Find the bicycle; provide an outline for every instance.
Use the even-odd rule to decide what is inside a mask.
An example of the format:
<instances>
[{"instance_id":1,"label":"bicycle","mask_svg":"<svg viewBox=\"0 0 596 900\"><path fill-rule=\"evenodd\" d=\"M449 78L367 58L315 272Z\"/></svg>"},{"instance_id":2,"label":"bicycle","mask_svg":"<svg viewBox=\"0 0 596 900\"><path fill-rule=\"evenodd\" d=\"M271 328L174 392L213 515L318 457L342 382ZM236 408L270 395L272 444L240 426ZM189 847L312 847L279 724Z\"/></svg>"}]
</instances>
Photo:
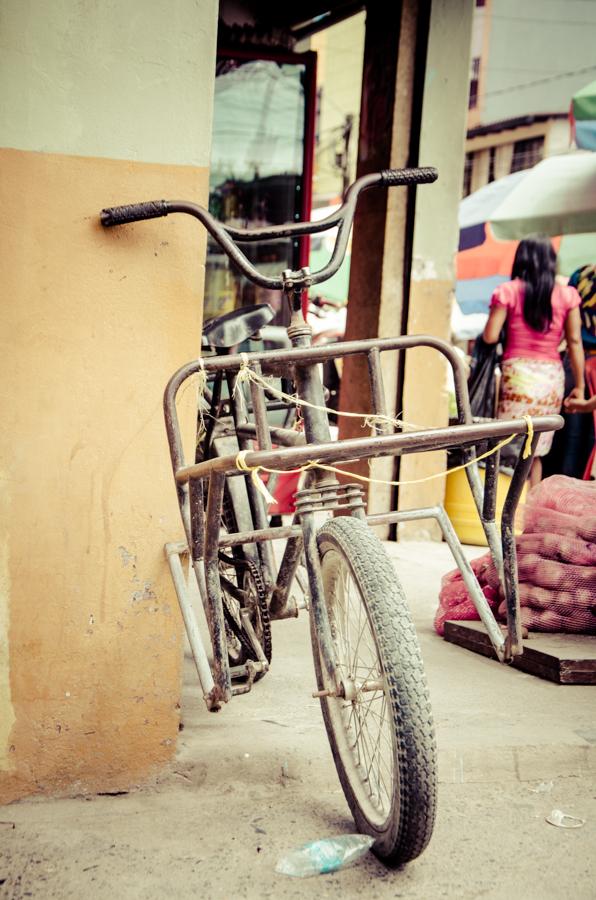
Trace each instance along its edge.
<instances>
[{"instance_id":1,"label":"bicycle","mask_svg":"<svg viewBox=\"0 0 596 900\"><path fill-rule=\"evenodd\" d=\"M428 844L433 829L436 799L436 746L429 698L417 636L396 572L371 526L431 517L439 521L500 661L509 661L522 650L513 530L513 517L540 432L561 427L560 416L476 424L471 417L463 365L449 344L429 335L312 345L301 309L302 291L333 276L344 256L358 196L365 188L431 183L438 175L433 168L387 170L358 179L346 192L342 206L326 219L246 231L221 225L202 207L186 201L157 201L102 210L101 221L107 227L179 213L195 216L245 276L261 287L282 291L290 306L289 349L236 353L231 350L257 333L272 317L268 305L237 310L209 323L205 330L215 355L190 362L174 373L165 390L164 409L172 466L187 542L166 544L165 550L207 708L214 711L237 694L246 693L268 670L271 659L270 620L292 617L308 607L317 690L338 776L358 829L374 837L373 852L388 864L399 865L416 858ZM337 480L337 462L461 447L477 509L504 583L507 605L507 635L498 626L442 506L367 515L361 484ZM457 425L400 433L386 411L380 361L381 352L428 346L443 354L453 369L458 415ZM328 412L317 364L362 353L368 363L373 435L368 437L331 441ZM237 244L316 233L337 226L337 235L330 261L318 272L287 270L274 278L257 271ZM304 487L296 493L296 511L291 524L270 526L260 472L274 473L304 468ZM529 431L530 452L518 458L503 511L500 538L494 521L498 448L512 436ZM176 409L178 391L193 378L201 379L200 425L195 459L185 461ZM213 657L208 660L181 563L189 554L206 616ZM302 562L308 575L308 594L301 599L290 592ZM478 474L475 445L489 442L484 488ZM303 433L287 426L297 405L303 422ZM294 389L278 390L269 380L273 377L289 380ZM272 408L287 416L281 427L269 422ZM278 566L272 541L286 541Z\"/></svg>"}]
</instances>

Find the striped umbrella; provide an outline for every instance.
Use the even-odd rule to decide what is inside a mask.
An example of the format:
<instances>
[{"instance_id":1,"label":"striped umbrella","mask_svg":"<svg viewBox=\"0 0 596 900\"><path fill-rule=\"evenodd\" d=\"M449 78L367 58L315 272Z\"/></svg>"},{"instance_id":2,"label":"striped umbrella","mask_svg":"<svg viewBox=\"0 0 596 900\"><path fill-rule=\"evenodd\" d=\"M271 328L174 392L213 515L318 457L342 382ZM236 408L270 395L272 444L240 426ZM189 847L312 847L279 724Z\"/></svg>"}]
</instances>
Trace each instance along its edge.
<instances>
[{"instance_id":1,"label":"striped umbrella","mask_svg":"<svg viewBox=\"0 0 596 900\"><path fill-rule=\"evenodd\" d=\"M456 331L467 337L482 330L491 295L497 286L510 278L513 260L518 244L518 240L497 240L488 222L506 198L531 170L524 170L490 183L462 200L459 209L460 239L456 262L456 297L458 306ZM558 254L558 270L561 275L568 276L580 266L593 261L596 257L596 234L586 233L552 237L553 245Z\"/></svg>"},{"instance_id":2,"label":"striped umbrella","mask_svg":"<svg viewBox=\"0 0 596 900\"><path fill-rule=\"evenodd\" d=\"M570 153L547 157L523 174L490 215L490 222L495 236L502 240L519 240L532 234L540 233L551 236L592 232L596 232L596 153L584 151L575 151Z\"/></svg>"}]
</instances>

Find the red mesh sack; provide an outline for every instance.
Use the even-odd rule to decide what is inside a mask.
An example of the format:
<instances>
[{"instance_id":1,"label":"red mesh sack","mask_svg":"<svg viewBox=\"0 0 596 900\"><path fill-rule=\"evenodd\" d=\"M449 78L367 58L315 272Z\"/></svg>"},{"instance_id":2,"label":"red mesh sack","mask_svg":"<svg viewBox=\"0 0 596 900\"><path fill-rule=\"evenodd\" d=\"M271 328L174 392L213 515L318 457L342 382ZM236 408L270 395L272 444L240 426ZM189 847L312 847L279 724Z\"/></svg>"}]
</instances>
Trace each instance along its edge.
<instances>
[{"instance_id":1,"label":"red mesh sack","mask_svg":"<svg viewBox=\"0 0 596 900\"><path fill-rule=\"evenodd\" d=\"M530 491L524 513L524 531L516 540L522 625L531 630L596 634L596 483L556 475L546 479ZM444 577L435 622L437 633L443 634L444 622L449 619L479 619L457 568ZM497 610L495 614L505 620L505 603L496 570L489 553L471 562L484 593Z\"/></svg>"},{"instance_id":2,"label":"red mesh sack","mask_svg":"<svg viewBox=\"0 0 596 900\"><path fill-rule=\"evenodd\" d=\"M526 554L535 553L548 560L563 563L571 563L581 566L596 566L596 543L591 542L578 538L573 534L566 533L562 535L549 532L524 533L516 537L516 544L518 559Z\"/></svg>"},{"instance_id":3,"label":"red mesh sack","mask_svg":"<svg viewBox=\"0 0 596 900\"><path fill-rule=\"evenodd\" d=\"M444 623L448 620L461 621L479 619L478 614L465 586L461 572L457 568L443 575L439 597L439 606L434 621L434 627L438 634L442 636L444 632ZM499 591L486 582L485 572L493 564L489 553L471 561L471 566L477 577L483 592L494 613L499 603Z\"/></svg>"},{"instance_id":4,"label":"red mesh sack","mask_svg":"<svg viewBox=\"0 0 596 900\"><path fill-rule=\"evenodd\" d=\"M524 533L516 540L522 623L532 630L596 634L596 484L559 475L544 480L530 491L524 515ZM499 612L504 613L503 602Z\"/></svg>"},{"instance_id":5,"label":"red mesh sack","mask_svg":"<svg viewBox=\"0 0 596 900\"><path fill-rule=\"evenodd\" d=\"M570 590L556 592L530 584L520 583L521 622L530 630L552 632L596 634L596 598L593 591ZM501 615L505 614L504 603L498 608Z\"/></svg>"},{"instance_id":6,"label":"red mesh sack","mask_svg":"<svg viewBox=\"0 0 596 900\"><path fill-rule=\"evenodd\" d=\"M523 518L524 524L523 533L547 533L571 536L592 543L596 542L596 483L571 478L561 475L554 475L541 482L529 492Z\"/></svg>"},{"instance_id":7,"label":"red mesh sack","mask_svg":"<svg viewBox=\"0 0 596 900\"><path fill-rule=\"evenodd\" d=\"M531 509L535 507L542 509L550 509L573 516L596 517L596 483L577 479L561 475L554 475L545 479L531 489L529 493L526 508Z\"/></svg>"}]
</instances>

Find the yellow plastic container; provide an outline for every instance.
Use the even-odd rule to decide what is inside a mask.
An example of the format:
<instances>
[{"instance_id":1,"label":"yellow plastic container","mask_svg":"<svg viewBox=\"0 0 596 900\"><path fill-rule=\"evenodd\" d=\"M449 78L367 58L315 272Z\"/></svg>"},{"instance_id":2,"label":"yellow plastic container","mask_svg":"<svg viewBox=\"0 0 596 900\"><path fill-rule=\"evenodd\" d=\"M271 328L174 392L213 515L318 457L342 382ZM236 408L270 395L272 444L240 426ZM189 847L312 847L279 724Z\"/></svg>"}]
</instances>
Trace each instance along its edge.
<instances>
[{"instance_id":1,"label":"yellow plastic container","mask_svg":"<svg viewBox=\"0 0 596 900\"><path fill-rule=\"evenodd\" d=\"M482 546L488 546L473 499L465 471L461 470L448 474L446 480L445 509L461 542L467 544ZM511 479L506 473L500 472L497 481L496 514L497 523L500 524L502 509ZM524 502L528 485L524 485L520 501L520 505ZM481 478L484 482L484 469L479 469ZM516 527L515 534L521 533L521 528Z\"/></svg>"}]
</instances>

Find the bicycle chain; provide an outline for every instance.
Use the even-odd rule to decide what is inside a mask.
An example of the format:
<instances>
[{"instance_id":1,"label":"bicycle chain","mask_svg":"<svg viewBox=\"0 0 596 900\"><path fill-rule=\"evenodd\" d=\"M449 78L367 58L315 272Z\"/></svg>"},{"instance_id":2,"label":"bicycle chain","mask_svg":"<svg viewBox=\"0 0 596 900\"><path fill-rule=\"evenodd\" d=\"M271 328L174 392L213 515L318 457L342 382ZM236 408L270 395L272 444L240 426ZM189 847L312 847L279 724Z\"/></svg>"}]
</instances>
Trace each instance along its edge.
<instances>
[{"instance_id":1,"label":"bicycle chain","mask_svg":"<svg viewBox=\"0 0 596 900\"><path fill-rule=\"evenodd\" d=\"M262 637L262 645L265 656L268 662L271 662L272 654L272 647L271 624L267 600L268 592L259 567L254 562L247 560L249 570L255 584L257 593L257 602L261 617Z\"/></svg>"},{"instance_id":2,"label":"bicycle chain","mask_svg":"<svg viewBox=\"0 0 596 900\"><path fill-rule=\"evenodd\" d=\"M238 561L229 559L220 554L220 559L228 565L233 566L237 574L241 570L248 570L256 587L257 601L261 619L262 632L261 645L267 661L271 662L272 652L272 644L270 618L267 603L267 590L258 566L252 561L245 559L238 565ZM255 654L252 644L243 627L239 625L232 609L231 603L226 591L222 588L223 610L226 621L234 635L239 641L248 657L252 659Z\"/></svg>"}]
</instances>

